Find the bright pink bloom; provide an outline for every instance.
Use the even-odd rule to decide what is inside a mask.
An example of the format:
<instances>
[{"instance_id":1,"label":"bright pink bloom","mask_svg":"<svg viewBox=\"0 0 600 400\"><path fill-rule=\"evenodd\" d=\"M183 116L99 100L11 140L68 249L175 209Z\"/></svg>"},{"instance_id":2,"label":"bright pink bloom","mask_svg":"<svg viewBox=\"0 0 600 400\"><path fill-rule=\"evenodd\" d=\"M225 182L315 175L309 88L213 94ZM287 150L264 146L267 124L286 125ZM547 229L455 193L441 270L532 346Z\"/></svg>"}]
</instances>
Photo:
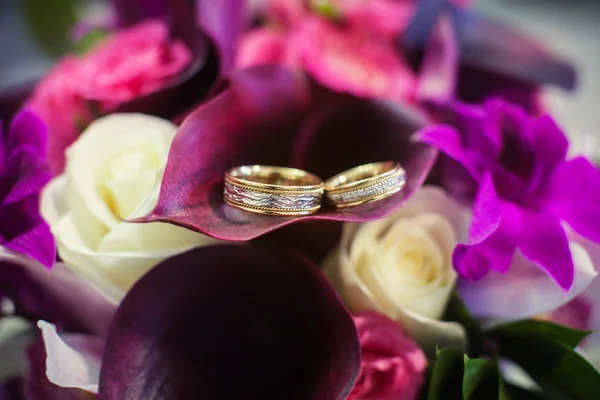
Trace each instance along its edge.
<instances>
[{"instance_id":1,"label":"bright pink bloom","mask_svg":"<svg viewBox=\"0 0 600 400\"><path fill-rule=\"evenodd\" d=\"M70 55L61 60L50 73L38 85L32 96L26 103L44 119L49 128L49 163L53 174L58 175L64 168L64 151L77 137L82 130L97 116L91 110L104 114L111 111L118 105L160 89L185 69L191 63L192 55L190 51L181 41L172 39L166 25L158 21L151 20L118 32L81 59ZM91 100L98 103L92 105Z\"/></svg>"},{"instance_id":2,"label":"bright pink bloom","mask_svg":"<svg viewBox=\"0 0 600 400\"><path fill-rule=\"evenodd\" d=\"M350 400L409 400L416 399L424 380L424 374L427 364L426 356L413 340L405 336L400 326L395 322L380 314L373 312L365 312L354 317L359 337L361 349L361 364L359 376L354 388L348 398Z\"/></svg>"},{"instance_id":3,"label":"bright pink bloom","mask_svg":"<svg viewBox=\"0 0 600 400\"><path fill-rule=\"evenodd\" d=\"M167 82L181 72L190 64L192 57L190 50L180 40L172 40L168 27L162 22L151 20L122 31L118 34L89 53L82 62L80 73L81 80L78 84L77 88L80 95L87 99L100 101L103 112L119 104L160 89Z\"/></svg>"},{"instance_id":4,"label":"bright pink bloom","mask_svg":"<svg viewBox=\"0 0 600 400\"><path fill-rule=\"evenodd\" d=\"M58 63L54 68L38 85L28 101L28 106L41 116L48 126L49 144L48 156L50 168L53 175L60 173L64 167L64 150L77 138L81 127L89 122L91 117L82 98L76 92L76 85L80 80L79 76L81 61L74 56L67 56Z\"/></svg>"},{"instance_id":5,"label":"bright pink bloom","mask_svg":"<svg viewBox=\"0 0 600 400\"><path fill-rule=\"evenodd\" d=\"M329 1L328 6L333 11L333 16L326 16L314 6L307 5L300 1L272 0L266 9L266 18L271 23L242 35L238 49L237 67L276 63L305 70L319 83L336 91L349 93L357 96L389 99L399 101L413 100L416 88L416 77L396 48L395 38L406 28L414 10L414 3L410 1L373 0L368 2L352 0Z\"/></svg>"},{"instance_id":6,"label":"bright pink bloom","mask_svg":"<svg viewBox=\"0 0 600 400\"><path fill-rule=\"evenodd\" d=\"M294 43L302 65L309 74L322 84L335 90L365 97L384 98L392 100L407 100L413 97L416 84L416 78L394 47L392 42L374 40L367 36L362 37L351 32L337 27L318 17L313 17L306 20L302 27L298 32Z\"/></svg>"}]
</instances>

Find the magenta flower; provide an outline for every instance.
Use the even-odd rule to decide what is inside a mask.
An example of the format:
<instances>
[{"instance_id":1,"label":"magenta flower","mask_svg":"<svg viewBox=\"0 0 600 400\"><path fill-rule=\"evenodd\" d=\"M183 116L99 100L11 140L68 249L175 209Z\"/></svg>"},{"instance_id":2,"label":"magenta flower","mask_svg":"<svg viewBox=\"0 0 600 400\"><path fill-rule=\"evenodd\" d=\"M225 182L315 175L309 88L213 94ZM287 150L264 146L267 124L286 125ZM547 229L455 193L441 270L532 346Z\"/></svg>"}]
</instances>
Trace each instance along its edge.
<instances>
[{"instance_id":1,"label":"magenta flower","mask_svg":"<svg viewBox=\"0 0 600 400\"><path fill-rule=\"evenodd\" d=\"M457 186L456 175L467 178L460 185L463 189L472 185L477 188L468 243L456 247L453 258L455 269L466 279L480 279L491 269L504 273L509 267L516 249L552 277L564 291L573 285L574 268L564 223L580 234L595 241L600 241L600 213L597 206L600 196L600 172L583 158L565 160L568 144L566 137L549 116L531 118L520 108L498 100L489 102L482 106L456 105L441 118L451 126L431 126L420 132L420 140L436 147L462 166L447 164L444 172L455 176L442 178L447 182L453 181L454 190Z\"/></svg>"},{"instance_id":2,"label":"magenta flower","mask_svg":"<svg viewBox=\"0 0 600 400\"><path fill-rule=\"evenodd\" d=\"M47 127L39 117L30 111L25 110L18 113L12 121L8 132L3 132L0 121L0 134L2 138L0 145L0 243L3 247L25 255L39 262L49 269L53 265L56 255L55 243L49 227L42 218L39 211L39 197L41 189L49 180L51 176L46 164L47 148Z\"/></svg>"},{"instance_id":3,"label":"magenta flower","mask_svg":"<svg viewBox=\"0 0 600 400\"><path fill-rule=\"evenodd\" d=\"M415 7L413 1L370 0L365 2L345 1L327 2L328 11L319 8L319 2L286 1L276 0L268 2L265 14L268 24L252 30L241 36L236 63L237 67L243 67L276 63L305 70L319 83L336 91L353 95L403 101L413 100L416 88L416 76L396 47L394 39L407 27Z\"/></svg>"}]
</instances>

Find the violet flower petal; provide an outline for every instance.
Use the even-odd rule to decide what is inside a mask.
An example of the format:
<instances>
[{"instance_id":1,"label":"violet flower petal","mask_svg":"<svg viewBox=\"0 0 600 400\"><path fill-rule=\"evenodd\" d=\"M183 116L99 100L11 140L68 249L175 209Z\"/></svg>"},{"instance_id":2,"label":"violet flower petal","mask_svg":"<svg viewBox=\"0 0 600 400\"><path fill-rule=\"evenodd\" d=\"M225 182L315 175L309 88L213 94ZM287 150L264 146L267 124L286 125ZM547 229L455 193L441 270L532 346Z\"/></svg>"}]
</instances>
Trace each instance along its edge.
<instances>
[{"instance_id":1,"label":"violet flower petal","mask_svg":"<svg viewBox=\"0 0 600 400\"><path fill-rule=\"evenodd\" d=\"M47 142L47 128L43 121L34 113L26 109L16 114L11 123L9 131L5 134L0 127L0 240L0 244L6 247L22 253L40 262L49 269L55 261L56 253L55 241L48 226L42 219L39 209L39 195L42 188L50 179L51 175L46 164Z\"/></svg>"},{"instance_id":2,"label":"violet flower petal","mask_svg":"<svg viewBox=\"0 0 600 400\"><path fill-rule=\"evenodd\" d=\"M359 369L360 362L358 337L351 317L320 271L305 260L288 253L272 254L252 247L225 245L197 249L169 259L157 266L137 282L120 305L109 332L101 370L99 400L132 398L155 399L206 398L215 399L345 399L352 388Z\"/></svg>"},{"instance_id":3,"label":"violet flower petal","mask_svg":"<svg viewBox=\"0 0 600 400\"><path fill-rule=\"evenodd\" d=\"M537 263L541 269L548 273L565 292L571 288L574 278L574 266L569 247L567 236L558 218L548 213L532 211L521 209L519 215L519 228L518 244L519 248L527 258Z\"/></svg>"},{"instance_id":4,"label":"violet flower petal","mask_svg":"<svg viewBox=\"0 0 600 400\"><path fill-rule=\"evenodd\" d=\"M231 86L219 96L197 109L182 125L172 145L157 205L151 214L134 222L168 222L218 238L237 241L248 240L294 222L319 219L342 221L366 221L380 218L393 212L422 185L437 156L437 151L429 146L412 140L412 134L425 123L424 117L393 103L373 100L348 99L335 109L320 107L317 112L311 113L310 105L318 102L312 95L309 82L305 75L278 67L265 66L238 72L231 79ZM323 209L317 214L301 217L286 217L251 214L225 205L223 199L223 180L225 172L231 167L250 164L277 165L293 165L310 171L324 178L360 164L383 160L398 160L407 171L407 182L404 190L398 194L382 201L341 211ZM300 125L305 127L298 133Z\"/></svg>"},{"instance_id":5,"label":"violet flower petal","mask_svg":"<svg viewBox=\"0 0 600 400\"><path fill-rule=\"evenodd\" d=\"M497 195L490 175L486 173L480 184L473 206L473 215L469 231L469 244L476 244L480 243L489 237L499 228L502 217L502 205Z\"/></svg>"},{"instance_id":6,"label":"violet flower petal","mask_svg":"<svg viewBox=\"0 0 600 400\"><path fill-rule=\"evenodd\" d=\"M538 314L549 312L568 302L585 291L589 284L593 281L597 274L593 264L586 252L579 244L571 243L571 251L575 267L575 277L573 286L566 295L553 279L519 251L516 252L512 263L508 271L504 273L493 271L481 279L473 282L459 280L458 288L461 298L473 314L480 318L498 320L514 320L533 317Z\"/></svg>"},{"instance_id":7,"label":"violet flower petal","mask_svg":"<svg viewBox=\"0 0 600 400\"><path fill-rule=\"evenodd\" d=\"M470 280L476 280L480 279L491 270L493 270L503 273L507 271L512 261L514 252L516 248L516 244L511 234L513 221L512 215L503 212L502 219L497 229L482 242L471 245L458 244L453 253L453 263L454 267L463 278Z\"/></svg>"},{"instance_id":8,"label":"violet flower petal","mask_svg":"<svg viewBox=\"0 0 600 400\"><path fill-rule=\"evenodd\" d=\"M600 202L600 171L587 159L580 157L562 163L557 168L552 177L552 182L549 195L550 209L557 215L564 220L579 234L596 242L600 242L600 210L598 206Z\"/></svg>"},{"instance_id":9,"label":"violet flower petal","mask_svg":"<svg viewBox=\"0 0 600 400\"><path fill-rule=\"evenodd\" d=\"M16 313L33 320L44 319L70 330L88 332L101 336L107 333L109 324L115 310L116 306L106 301L102 295L96 292L93 288L76 277L62 264L55 265L52 271L48 272L42 265L24 256L9 251L0 247L0 286L4 295L11 299L15 303Z\"/></svg>"}]
</instances>

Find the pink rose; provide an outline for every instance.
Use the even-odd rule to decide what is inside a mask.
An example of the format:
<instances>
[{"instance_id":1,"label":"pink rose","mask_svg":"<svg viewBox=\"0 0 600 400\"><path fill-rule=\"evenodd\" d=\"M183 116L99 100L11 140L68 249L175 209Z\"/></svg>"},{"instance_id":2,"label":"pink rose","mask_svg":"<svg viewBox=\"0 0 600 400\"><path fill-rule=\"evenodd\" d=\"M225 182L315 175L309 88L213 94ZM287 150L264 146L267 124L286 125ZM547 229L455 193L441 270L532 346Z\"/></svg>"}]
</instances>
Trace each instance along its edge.
<instances>
[{"instance_id":1,"label":"pink rose","mask_svg":"<svg viewBox=\"0 0 600 400\"><path fill-rule=\"evenodd\" d=\"M397 323L378 313L372 312L366 312L355 316L354 320L357 328L361 347L361 365L358 379L348 399L353 400L409 400L416 399L424 380L424 373L427 365L427 361L423 352L412 339L405 336L401 328Z\"/></svg>"},{"instance_id":2,"label":"pink rose","mask_svg":"<svg viewBox=\"0 0 600 400\"><path fill-rule=\"evenodd\" d=\"M44 119L48 126L49 138L49 145L48 154L51 171L55 175L61 172L64 167L64 151L77 137L81 130L82 126L86 125L92 119L84 101L76 92L76 83L80 81L78 77L81 62L77 57L67 56L58 63L54 68L43 80L39 82L32 95L27 102L28 106Z\"/></svg>"},{"instance_id":3,"label":"pink rose","mask_svg":"<svg viewBox=\"0 0 600 400\"><path fill-rule=\"evenodd\" d=\"M277 63L304 70L321 84L336 91L349 93L355 96L381 98L398 101L410 101L414 99L417 85L416 76L397 49L395 42L396 35L405 29L414 11L414 3L410 1L373 0L369 1L343 0L331 1L327 3L337 11L342 24L320 14L317 8L298 1L272 0L266 9L267 25L251 30L243 35L239 43L236 64L240 68L256 65Z\"/></svg>"},{"instance_id":4,"label":"pink rose","mask_svg":"<svg viewBox=\"0 0 600 400\"><path fill-rule=\"evenodd\" d=\"M77 137L82 130L94 119L109 112L120 104L158 90L183 71L191 63L192 55L190 51L181 41L172 39L166 25L160 21L150 20L117 32L82 58L71 55L62 59L46 77L41 80L27 103L45 120L49 127L49 164L54 175L61 173L64 168L64 151ZM92 108L90 101L99 102ZM92 110L99 112L99 116L92 114Z\"/></svg>"},{"instance_id":5,"label":"pink rose","mask_svg":"<svg viewBox=\"0 0 600 400\"><path fill-rule=\"evenodd\" d=\"M192 55L189 49L179 40L173 40L166 25L158 21L149 20L122 31L90 52L83 61L79 76L81 80L77 86L78 91L81 96L87 99L100 101L102 111L107 111L119 104L160 89L171 79L181 73L192 62Z\"/></svg>"}]
</instances>

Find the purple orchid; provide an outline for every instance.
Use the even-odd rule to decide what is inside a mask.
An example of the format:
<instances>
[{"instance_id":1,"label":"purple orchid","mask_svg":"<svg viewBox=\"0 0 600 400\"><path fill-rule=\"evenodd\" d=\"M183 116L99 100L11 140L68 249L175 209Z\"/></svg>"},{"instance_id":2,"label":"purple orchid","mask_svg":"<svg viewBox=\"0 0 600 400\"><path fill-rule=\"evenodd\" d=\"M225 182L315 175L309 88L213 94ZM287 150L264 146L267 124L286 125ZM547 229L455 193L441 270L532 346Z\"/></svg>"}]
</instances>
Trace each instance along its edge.
<instances>
[{"instance_id":1,"label":"purple orchid","mask_svg":"<svg viewBox=\"0 0 600 400\"><path fill-rule=\"evenodd\" d=\"M37 115L27 110L18 113L13 119L8 132L3 132L0 122L0 134L2 138L0 146L0 243L3 247L26 255L39 262L47 268L51 268L54 263L56 255L55 243L49 227L43 220L39 211L39 198L42 187L48 182L51 176L46 164L47 140L47 127Z\"/></svg>"},{"instance_id":2,"label":"purple orchid","mask_svg":"<svg viewBox=\"0 0 600 400\"><path fill-rule=\"evenodd\" d=\"M516 249L554 279L565 292L573 285L574 269L568 238L562 223L568 223L574 231L595 241L600 240L600 214L597 209L600 196L600 172L584 158L565 160L568 144L566 137L549 116L536 118L528 116L523 109L500 100L494 100L480 106L457 104L441 116L450 126L430 126L420 132L420 140L437 148L448 157L458 162L462 167L446 168L446 173L463 169L462 176L468 179L462 186L477 185L468 244L457 245L453 258L455 268L465 278L473 280L481 278L491 270L507 272Z\"/></svg>"}]
</instances>

